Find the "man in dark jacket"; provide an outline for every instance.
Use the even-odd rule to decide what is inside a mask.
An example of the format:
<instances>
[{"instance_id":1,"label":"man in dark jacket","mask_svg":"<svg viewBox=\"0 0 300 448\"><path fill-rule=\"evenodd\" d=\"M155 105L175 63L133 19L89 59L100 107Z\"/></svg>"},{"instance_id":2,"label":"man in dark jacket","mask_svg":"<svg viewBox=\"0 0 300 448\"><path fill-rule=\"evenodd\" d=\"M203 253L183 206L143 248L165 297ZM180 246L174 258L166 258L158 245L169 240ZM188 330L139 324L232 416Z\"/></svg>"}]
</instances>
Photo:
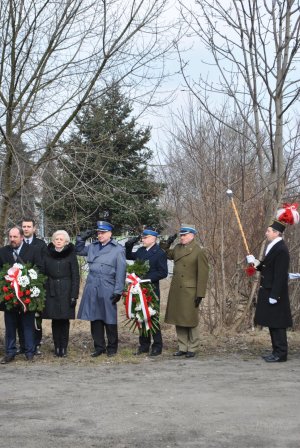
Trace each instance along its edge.
<instances>
[{"instance_id":1,"label":"man in dark jacket","mask_svg":"<svg viewBox=\"0 0 300 448\"><path fill-rule=\"evenodd\" d=\"M282 238L282 235L285 229L285 224L279 221L275 220L267 229L266 236L268 244L266 250L264 258L261 262L255 259L253 255L247 255L247 262L253 264L261 274L260 285L254 321L256 325L269 327L272 345L272 353L262 357L267 362L283 362L287 360L288 351L287 334L286 329L292 326L292 319L289 300L288 287L289 252L287 247Z\"/></svg>"},{"instance_id":2,"label":"man in dark jacket","mask_svg":"<svg viewBox=\"0 0 300 448\"><path fill-rule=\"evenodd\" d=\"M126 253L126 259L131 260L138 260L149 261L149 271L145 274L145 278L150 279L154 290L159 299L160 297L159 280L166 278L168 274L167 259L166 253L161 249L157 243L158 232L149 227L144 229L141 236L143 247L141 247L135 252L133 252L133 247L135 243L139 241L140 237L131 238L125 243ZM153 343L151 349L150 356L156 356L161 354L162 350L162 337L160 329L153 335ZM139 347L136 353L137 355L149 352L151 341L150 333L148 336L139 336Z\"/></svg>"},{"instance_id":3,"label":"man in dark jacket","mask_svg":"<svg viewBox=\"0 0 300 448\"><path fill-rule=\"evenodd\" d=\"M34 330L34 323L35 313L28 311L25 313L17 311L9 311L5 310L4 314L6 338L6 355L1 361L2 365L14 360L17 351L16 344L16 334L18 318L20 317L23 328L25 349L25 355L27 360L33 360L35 351ZM30 263L41 269L41 260L38 252L31 246L25 243L22 229L18 227L12 227L8 234L9 240L9 244L0 249L0 269L7 263L11 266L15 263Z\"/></svg>"},{"instance_id":4,"label":"man in dark jacket","mask_svg":"<svg viewBox=\"0 0 300 448\"><path fill-rule=\"evenodd\" d=\"M38 252L43 261L43 257L47 251L47 245L44 240L36 237L36 224L33 218L26 217L22 219L21 226L23 231L25 243L32 245ZM35 354L40 355L41 353L40 348L42 336L42 318L39 316L37 316L36 321L38 325L35 329L35 343L36 349ZM20 345L20 348L17 352L17 354L25 352L24 341L22 330L20 323L18 323L18 333Z\"/></svg>"}]
</instances>

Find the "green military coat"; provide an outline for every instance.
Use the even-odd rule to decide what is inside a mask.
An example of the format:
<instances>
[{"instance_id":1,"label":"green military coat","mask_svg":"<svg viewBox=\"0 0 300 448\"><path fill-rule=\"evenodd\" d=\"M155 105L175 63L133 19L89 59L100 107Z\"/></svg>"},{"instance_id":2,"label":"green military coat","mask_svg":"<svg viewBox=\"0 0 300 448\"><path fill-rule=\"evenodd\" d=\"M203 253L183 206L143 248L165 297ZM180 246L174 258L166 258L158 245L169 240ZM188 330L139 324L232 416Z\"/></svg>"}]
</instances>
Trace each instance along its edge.
<instances>
[{"instance_id":1,"label":"green military coat","mask_svg":"<svg viewBox=\"0 0 300 448\"><path fill-rule=\"evenodd\" d=\"M199 320L199 310L195 306L194 299L197 297L205 297L209 271L207 258L203 249L199 247L194 240L187 245L177 244L174 249L166 250L168 258L174 260L174 269L168 299L165 321L167 323L185 327L197 327Z\"/></svg>"}]
</instances>

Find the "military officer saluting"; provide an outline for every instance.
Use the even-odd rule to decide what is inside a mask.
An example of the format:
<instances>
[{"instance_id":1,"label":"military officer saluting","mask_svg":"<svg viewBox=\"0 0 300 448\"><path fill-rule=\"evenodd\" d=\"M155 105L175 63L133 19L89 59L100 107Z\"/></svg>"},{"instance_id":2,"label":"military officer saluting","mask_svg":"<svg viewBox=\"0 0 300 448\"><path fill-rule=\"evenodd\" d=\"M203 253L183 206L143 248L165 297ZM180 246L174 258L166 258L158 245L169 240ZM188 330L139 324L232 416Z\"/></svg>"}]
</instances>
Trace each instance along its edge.
<instances>
[{"instance_id":1,"label":"military officer saluting","mask_svg":"<svg viewBox=\"0 0 300 448\"><path fill-rule=\"evenodd\" d=\"M89 267L89 271L82 297L77 318L83 320L87 320L91 322L91 332L95 349L91 356L96 357L104 353L109 356L113 356L117 353L118 343L117 316L117 303L120 299L124 288L126 273L126 262L124 249L116 240L112 238L113 225L105 221L97 221L97 229L82 232L77 238L75 248L77 255L86 256ZM97 241L85 246L85 241L95 233L97 231ZM104 332L106 332L107 342L105 340L105 336Z\"/></svg>"},{"instance_id":2,"label":"military officer saluting","mask_svg":"<svg viewBox=\"0 0 300 448\"><path fill-rule=\"evenodd\" d=\"M159 280L165 278L168 274L167 257L165 251L162 250L157 243L158 233L154 228L148 226L143 231L141 237L136 237L130 239L125 243L126 257L129 260L140 260L149 262L149 269L145 276L145 278L149 279L158 298L160 298ZM157 356L161 354L163 345L160 327L153 336L153 341L150 353L150 356ZM151 343L151 335L140 335L139 340L139 346L135 354L138 355L149 352ZM135 252L133 252L133 245L141 239L143 245Z\"/></svg>"},{"instance_id":3,"label":"military officer saluting","mask_svg":"<svg viewBox=\"0 0 300 448\"><path fill-rule=\"evenodd\" d=\"M178 342L178 350L173 355L177 357L185 356L186 358L190 358L194 357L199 346L199 336L198 332L199 314L199 306L203 298L205 297L209 270L207 257L203 249L196 243L195 238L197 231L193 225L182 225L179 233L181 242L172 249L166 249L168 258L174 260L174 271L169 293L165 319L165 323L176 325L176 330ZM169 246L172 240L171 236L169 240Z\"/></svg>"}]
</instances>

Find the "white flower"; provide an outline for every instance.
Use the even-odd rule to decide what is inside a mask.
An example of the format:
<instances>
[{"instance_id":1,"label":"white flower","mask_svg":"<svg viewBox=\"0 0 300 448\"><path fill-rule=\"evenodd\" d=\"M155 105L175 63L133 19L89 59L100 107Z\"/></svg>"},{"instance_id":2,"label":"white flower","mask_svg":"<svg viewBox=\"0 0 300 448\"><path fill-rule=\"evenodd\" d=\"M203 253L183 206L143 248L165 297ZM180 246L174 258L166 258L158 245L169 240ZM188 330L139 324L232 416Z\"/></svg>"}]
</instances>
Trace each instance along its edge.
<instances>
[{"instance_id":1,"label":"white flower","mask_svg":"<svg viewBox=\"0 0 300 448\"><path fill-rule=\"evenodd\" d=\"M134 285L131 289L132 294L139 294L140 290L140 286L141 285L138 284Z\"/></svg>"},{"instance_id":2,"label":"white flower","mask_svg":"<svg viewBox=\"0 0 300 448\"><path fill-rule=\"evenodd\" d=\"M30 278L34 280L37 279L37 272L33 269L29 269L28 273L29 273Z\"/></svg>"},{"instance_id":3,"label":"white flower","mask_svg":"<svg viewBox=\"0 0 300 448\"><path fill-rule=\"evenodd\" d=\"M18 263L14 263L13 267L18 268L22 270L24 267L22 264Z\"/></svg>"},{"instance_id":4,"label":"white flower","mask_svg":"<svg viewBox=\"0 0 300 448\"><path fill-rule=\"evenodd\" d=\"M149 306L148 308L150 316L152 316L156 314L156 312L153 308Z\"/></svg>"},{"instance_id":5,"label":"white flower","mask_svg":"<svg viewBox=\"0 0 300 448\"><path fill-rule=\"evenodd\" d=\"M140 304L135 307L135 311L141 311L142 310L142 306Z\"/></svg>"},{"instance_id":6,"label":"white flower","mask_svg":"<svg viewBox=\"0 0 300 448\"><path fill-rule=\"evenodd\" d=\"M23 287L26 287L30 282L29 277L25 275L24 276L20 275L22 276L18 276L18 284Z\"/></svg>"},{"instance_id":7,"label":"white flower","mask_svg":"<svg viewBox=\"0 0 300 448\"><path fill-rule=\"evenodd\" d=\"M35 286L32 288L30 288L31 293L31 297L38 297L40 293L40 289Z\"/></svg>"},{"instance_id":8,"label":"white flower","mask_svg":"<svg viewBox=\"0 0 300 448\"><path fill-rule=\"evenodd\" d=\"M141 323L143 322L143 320L137 312L135 316L135 317L138 322Z\"/></svg>"}]
</instances>

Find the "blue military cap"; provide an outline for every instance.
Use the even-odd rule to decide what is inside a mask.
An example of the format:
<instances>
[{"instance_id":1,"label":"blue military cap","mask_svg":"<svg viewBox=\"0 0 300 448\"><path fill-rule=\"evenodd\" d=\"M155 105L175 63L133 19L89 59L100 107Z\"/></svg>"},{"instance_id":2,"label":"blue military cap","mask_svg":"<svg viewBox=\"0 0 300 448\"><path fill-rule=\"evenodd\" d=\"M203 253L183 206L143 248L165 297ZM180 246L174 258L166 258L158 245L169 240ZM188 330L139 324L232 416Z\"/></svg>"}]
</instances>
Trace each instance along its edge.
<instances>
[{"instance_id":1,"label":"blue military cap","mask_svg":"<svg viewBox=\"0 0 300 448\"><path fill-rule=\"evenodd\" d=\"M146 227L143 231L141 235L144 236L152 235L153 236L158 237L159 235L159 233L152 227Z\"/></svg>"},{"instance_id":2,"label":"blue military cap","mask_svg":"<svg viewBox=\"0 0 300 448\"><path fill-rule=\"evenodd\" d=\"M182 224L180 228L179 234L182 235L184 235L190 233L196 234L197 232L194 225Z\"/></svg>"},{"instance_id":3,"label":"blue military cap","mask_svg":"<svg viewBox=\"0 0 300 448\"><path fill-rule=\"evenodd\" d=\"M101 231L105 232L108 231L112 231L114 227L111 223L104 221L97 221L97 228L96 230L101 232Z\"/></svg>"}]
</instances>

